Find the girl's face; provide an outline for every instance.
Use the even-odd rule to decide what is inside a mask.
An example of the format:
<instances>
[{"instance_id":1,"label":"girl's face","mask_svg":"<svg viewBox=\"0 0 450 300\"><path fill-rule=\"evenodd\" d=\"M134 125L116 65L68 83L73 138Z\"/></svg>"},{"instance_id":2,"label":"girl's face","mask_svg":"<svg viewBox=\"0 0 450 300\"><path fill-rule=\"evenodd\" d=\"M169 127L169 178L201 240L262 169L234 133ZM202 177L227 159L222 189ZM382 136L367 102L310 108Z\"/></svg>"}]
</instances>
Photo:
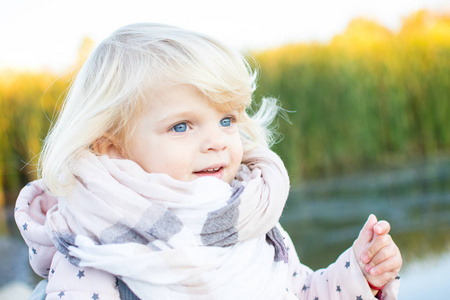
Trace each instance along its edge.
<instances>
[{"instance_id":1,"label":"girl's face","mask_svg":"<svg viewBox=\"0 0 450 300\"><path fill-rule=\"evenodd\" d=\"M130 158L140 165L144 170L150 173L165 173L176 179L184 181L190 181L202 176L213 176L230 183L236 175L243 156L243 147L238 128L236 122L239 116L239 111L220 111L195 87L184 85L177 85L161 89L149 103L142 115L128 145Z\"/></svg>"}]
</instances>

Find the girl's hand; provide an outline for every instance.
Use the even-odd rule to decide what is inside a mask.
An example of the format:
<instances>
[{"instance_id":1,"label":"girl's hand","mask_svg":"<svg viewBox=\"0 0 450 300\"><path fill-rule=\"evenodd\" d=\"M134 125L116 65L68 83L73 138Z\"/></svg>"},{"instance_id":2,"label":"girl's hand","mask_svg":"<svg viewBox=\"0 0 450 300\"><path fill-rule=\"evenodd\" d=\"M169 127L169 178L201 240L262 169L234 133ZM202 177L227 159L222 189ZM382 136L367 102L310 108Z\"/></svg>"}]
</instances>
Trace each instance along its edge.
<instances>
[{"instance_id":1,"label":"girl's hand","mask_svg":"<svg viewBox=\"0 0 450 300\"><path fill-rule=\"evenodd\" d=\"M355 254L361 268L368 282L375 287L382 287L393 279L398 273L402 265L402 260L400 252L397 246L394 242L389 234L390 228L390 224L386 221L377 221L377 219L374 215L370 215L367 221L353 245Z\"/></svg>"}]
</instances>

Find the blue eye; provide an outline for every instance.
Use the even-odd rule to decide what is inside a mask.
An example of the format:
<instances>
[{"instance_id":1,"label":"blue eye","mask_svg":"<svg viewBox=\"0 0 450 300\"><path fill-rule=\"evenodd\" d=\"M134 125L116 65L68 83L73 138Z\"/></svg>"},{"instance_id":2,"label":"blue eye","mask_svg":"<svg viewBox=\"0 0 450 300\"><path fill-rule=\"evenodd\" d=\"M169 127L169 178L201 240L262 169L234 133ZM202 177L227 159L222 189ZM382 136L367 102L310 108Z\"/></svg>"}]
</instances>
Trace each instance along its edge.
<instances>
[{"instance_id":1,"label":"blue eye","mask_svg":"<svg viewBox=\"0 0 450 300\"><path fill-rule=\"evenodd\" d=\"M178 124L174 126L173 126L172 130L176 132L186 132L188 129L188 127L186 123L180 123Z\"/></svg>"},{"instance_id":2,"label":"blue eye","mask_svg":"<svg viewBox=\"0 0 450 300\"><path fill-rule=\"evenodd\" d=\"M221 126L226 127L232 126L231 125L231 123L232 121L230 117L227 117L223 119L220 122Z\"/></svg>"}]
</instances>

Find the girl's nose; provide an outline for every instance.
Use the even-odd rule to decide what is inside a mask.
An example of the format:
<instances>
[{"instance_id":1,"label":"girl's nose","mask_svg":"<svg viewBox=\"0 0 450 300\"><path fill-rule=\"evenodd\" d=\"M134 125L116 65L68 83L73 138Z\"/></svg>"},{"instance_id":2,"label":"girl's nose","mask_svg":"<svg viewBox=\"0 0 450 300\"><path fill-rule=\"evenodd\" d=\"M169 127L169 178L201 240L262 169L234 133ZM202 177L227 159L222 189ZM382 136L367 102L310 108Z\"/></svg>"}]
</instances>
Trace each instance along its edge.
<instances>
[{"instance_id":1,"label":"girl's nose","mask_svg":"<svg viewBox=\"0 0 450 300\"><path fill-rule=\"evenodd\" d=\"M202 141L201 150L202 152L215 151L220 151L226 149L227 145L225 133L221 131L221 128L212 128L204 132Z\"/></svg>"}]
</instances>

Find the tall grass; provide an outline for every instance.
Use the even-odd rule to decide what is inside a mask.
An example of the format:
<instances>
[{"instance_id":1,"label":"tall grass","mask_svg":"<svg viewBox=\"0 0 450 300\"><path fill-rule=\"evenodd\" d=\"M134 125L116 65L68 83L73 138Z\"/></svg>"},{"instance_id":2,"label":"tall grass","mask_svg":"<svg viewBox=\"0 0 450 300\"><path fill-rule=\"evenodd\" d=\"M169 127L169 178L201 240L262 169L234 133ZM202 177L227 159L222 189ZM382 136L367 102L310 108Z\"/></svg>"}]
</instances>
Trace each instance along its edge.
<instances>
[{"instance_id":1,"label":"tall grass","mask_svg":"<svg viewBox=\"0 0 450 300\"><path fill-rule=\"evenodd\" d=\"M29 72L10 70L0 72L0 210L5 203L12 204L17 196L18 192L23 185L37 178L36 166L43 141L60 108L74 73L84 61L93 47L94 42L89 38L84 38L80 46L77 58L73 65L63 75L48 71L34 72Z\"/></svg>"},{"instance_id":2,"label":"tall grass","mask_svg":"<svg viewBox=\"0 0 450 300\"><path fill-rule=\"evenodd\" d=\"M67 86L67 80L58 79L56 75L49 73L27 73L5 72L0 75L0 180L1 184L0 205L5 196L9 198L14 197L17 189L25 183L37 177L36 170L37 157L40 152L42 141L45 137L50 125L50 121L58 109L57 105Z\"/></svg>"},{"instance_id":3,"label":"tall grass","mask_svg":"<svg viewBox=\"0 0 450 300\"><path fill-rule=\"evenodd\" d=\"M267 94L280 99L285 109L296 112L289 115L292 125L281 120L279 130L284 136L284 140L275 147L286 163L293 180L352 171L397 161L450 153L450 17L420 10L406 19L400 32L394 33L374 22L358 19L350 23L345 33L336 37L328 44L291 45L254 54L261 65L259 86L256 99Z\"/></svg>"}]
</instances>

